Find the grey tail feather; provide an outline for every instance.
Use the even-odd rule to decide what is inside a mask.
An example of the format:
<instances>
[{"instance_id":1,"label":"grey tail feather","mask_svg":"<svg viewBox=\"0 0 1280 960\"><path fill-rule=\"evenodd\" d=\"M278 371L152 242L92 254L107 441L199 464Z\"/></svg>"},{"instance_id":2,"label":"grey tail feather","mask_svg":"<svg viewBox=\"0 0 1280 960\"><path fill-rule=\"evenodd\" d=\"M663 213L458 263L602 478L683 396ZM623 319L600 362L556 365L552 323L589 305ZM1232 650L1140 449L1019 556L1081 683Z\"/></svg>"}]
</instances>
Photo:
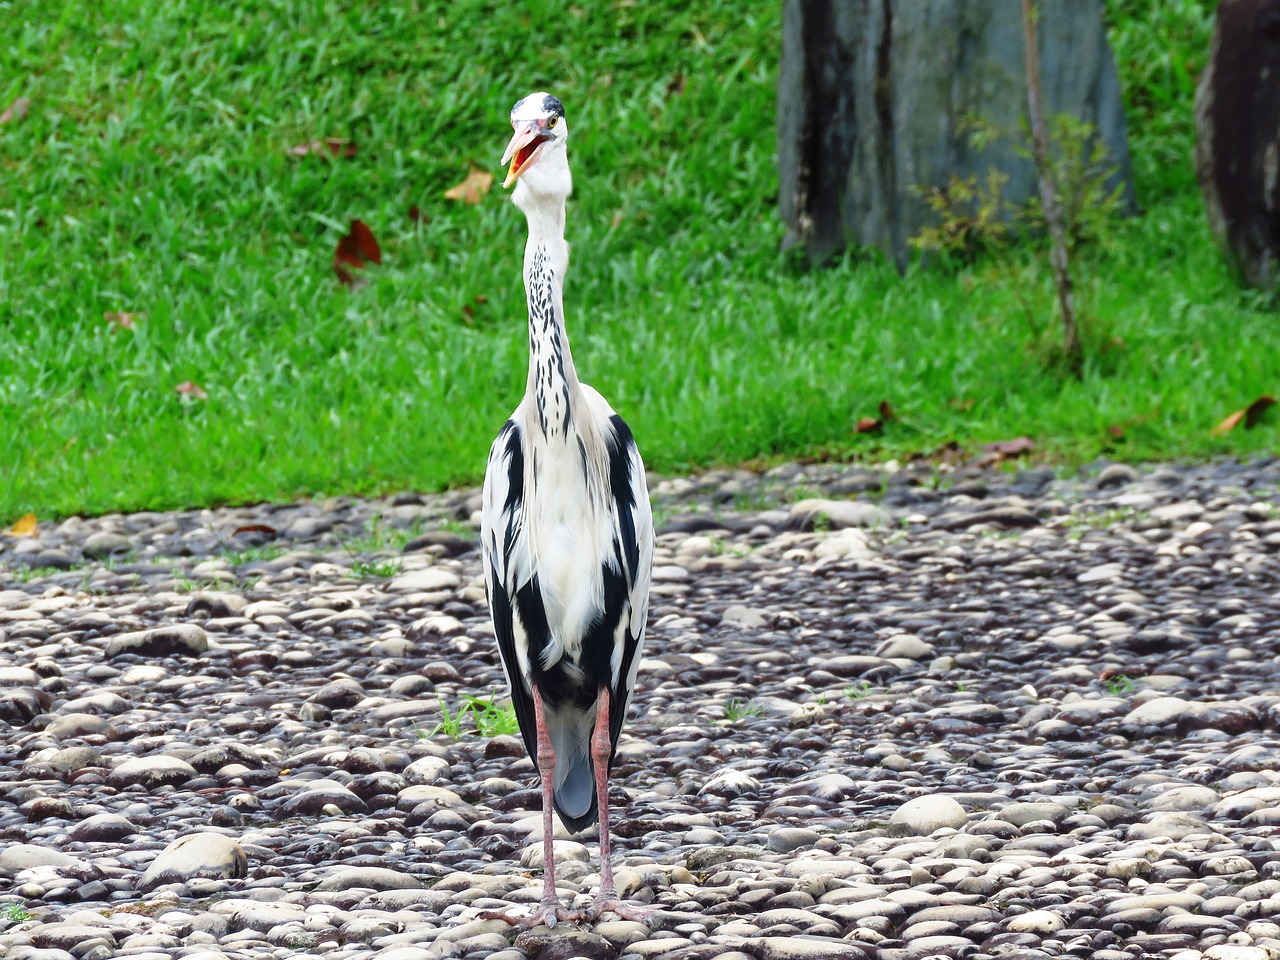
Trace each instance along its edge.
<instances>
[{"instance_id":1,"label":"grey tail feather","mask_svg":"<svg viewBox=\"0 0 1280 960\"><path fill-rule=\"evenodd\" d=\"M592 762L589 757L583 756L576 759L562 783L554 790L553 797L555 809L567 829L576 833L592 825L597 819L597 800Z\"/></svg>"}]
</instances>

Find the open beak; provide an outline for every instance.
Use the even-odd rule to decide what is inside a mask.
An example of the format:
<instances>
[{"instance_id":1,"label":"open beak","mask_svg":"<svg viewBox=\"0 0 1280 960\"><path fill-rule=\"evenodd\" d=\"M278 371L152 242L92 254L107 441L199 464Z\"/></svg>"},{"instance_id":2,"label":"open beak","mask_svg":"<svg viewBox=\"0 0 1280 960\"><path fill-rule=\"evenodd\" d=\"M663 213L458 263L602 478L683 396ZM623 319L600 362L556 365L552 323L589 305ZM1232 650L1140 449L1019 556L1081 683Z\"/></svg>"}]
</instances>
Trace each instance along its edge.
<instances>
[{"instance_id":1,"label":"open beak","mask_svg":"<svg viewBox=\"0 0 1280 960\"><path fill-rule=\"evenodd\" d=\"M508 174L503 184L504 188L510 188L525 170L537 159L543 144L554 138L546 131L545 120L525 120L514 123L515 131L504 152L501 163L510 163Z\"/></svg>"}]
</instances>

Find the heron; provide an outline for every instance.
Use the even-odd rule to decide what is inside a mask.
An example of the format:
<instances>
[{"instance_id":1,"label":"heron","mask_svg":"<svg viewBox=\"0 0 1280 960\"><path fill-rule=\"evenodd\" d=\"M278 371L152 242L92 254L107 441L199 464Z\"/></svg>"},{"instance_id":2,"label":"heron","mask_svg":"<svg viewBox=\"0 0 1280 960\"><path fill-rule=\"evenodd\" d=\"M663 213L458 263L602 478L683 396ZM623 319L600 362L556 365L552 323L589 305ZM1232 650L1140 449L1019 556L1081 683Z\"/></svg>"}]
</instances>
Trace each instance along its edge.
<instances>
[{"instance_id":1,"label":"heron","mask_svg":"<svg viewBox=\"0 0 1280 960\"><path fill-rule=\"evenodd\" d=\"M510 165L504 184L528 222L522 274L528 307L529 361L525 395L492 444L483 489L481 535L487 594L495 633L524 744L539 773L542 790L544 872L541 905L532 916L512 923L555 925L558 920L595 919L607 911L628 919L644 919L649 911L618 899L611 860L608 779L636 677L645 632L655 537L643 463L630 429L600 393L577 378L564 322L563 285L570 251L565 238L565 205L573 187L567 155L568 126L561 100L541 91L518 101L509 115L514 131L501 162ZM598 823L601 887L589 911L580 914L561 905L555 884L553 809L567 829L576 833Z\"/></svg>"}]
</instances>

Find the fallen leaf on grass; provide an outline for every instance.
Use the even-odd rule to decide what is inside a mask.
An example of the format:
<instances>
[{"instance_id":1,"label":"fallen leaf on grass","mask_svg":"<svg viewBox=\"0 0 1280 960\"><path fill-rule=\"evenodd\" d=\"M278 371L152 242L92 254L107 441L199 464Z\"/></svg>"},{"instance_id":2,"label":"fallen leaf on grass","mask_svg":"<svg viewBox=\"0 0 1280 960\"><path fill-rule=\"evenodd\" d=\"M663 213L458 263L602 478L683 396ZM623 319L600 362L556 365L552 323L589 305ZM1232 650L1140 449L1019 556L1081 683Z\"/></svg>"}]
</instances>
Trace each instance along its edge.
<instances>
[{"instance_id":1,"label":"fallen leaf on grass","mask_svg":"<svg viewBox=\"0 0 1280 960\"><path fill-rule=\"evenodd\" d=\"M411 222L416 223L421 223L426 224L431 222L430 217L422 212L421 208L416 204L412 204L408 211L408 217Z\"/></svg>"},{"instance_id":2,"label":"fallen leaf on grass","mask_svg":"<svg viewBox=\"0 0 1280 960\"><path fill-rule=\"evenodd\" d=\"M369 227L358 219L353 219L348 233L340 238L334 255L333 268L340 281L347 286L354 286L356 277L346 268L362 269L367 261L381 265L381 252L377 241Z\"/></svg>"},{"instance_id":3,"label":"fallen leaf on grass","mask_svg":"<svg viewBox=\"0 0 1280 960\"><path fill-rule=\"evenodd\" d=\"M185 396L190 396L203 401L208 399L206 391L199 385L192 381L186 381L175 386L172 390L177 394Z\"/></svg>"},{"instance_id":4,"label":"fallen leaf on grass","mask_svg":"<svg viewBox=\"0 0 1280 960\"><path fill-rule=\"evenodd\" d=\"M351 158L357 154L357 148L354 142L332 137L315 140L308 143L296 145L287 149L286 153L293 156L319 155L326 158L331 157Z\"/></svg>"},{"instance_id":5,"label":"fallen leaf on grass","mask_svg":"<svg viewBox=\"0 0 1280 960\"><path fill-rule=\"evenodd\" d=\"M37 528L37 519L34 513L29 512L21 517L9 528L4 531L5 534L15 537L30 537L35 535Z\"/></svg>"},{"instance_id":6,"label":"fallen leaf on grass","mask_svg":"<svg viewBox=\"0 0 1280 960\"><path fill-rule=\"evenodd\" d=\"M856 423L854 429L855 434L879 432L886 423L896 419L896 413L889 401L885 400L878 405L878 417L862 416Z\"/></svg>"},{"instance_id":7,"label":"fallen leaf on grass","mask_svg":"<svg viewBox=\"0 0 1280 960\"><path fill-rule=\"evenodd\" d=\"M1001 441L987 444L982 447L984 452L991 453L1004 457L1020 455L1034 449L1034 441L1024 436L1005 441Z\"/></svg>"},{"instance_id":8,"label":"fallen leaf on grass","mask_svg":"<svg viewBox=\"0 0 1280 960\"><path fill-rule=\"evenodd\" d=\"M1132 418L1123 422L1106 426L1107 433L1114 438L1119 439L1124 438L1128 429L1141 425L1155 418L1157 412L1153 411Z\"/></svg>"},{"instance_id":9,"label":"fallen leaf on grass","mask_svg":"<svg viewBox=\"0 0 1280 960\"><path fill-rule=\"evenodd\" d=\"M1211 436L1222 436L1230 432L1243 422L1245 429L1251 429L1259 423L1264 412L1278 401L1274 396L1267 394L1260 396L1245 408L1231 414L1210 431Z\"/></svg>"},{"instance_id":10,"label":"fallen leaf on grass","mask_svg":"<svg viewBox=\"0 0 1280 960\"><path fill-rule=\"evenodd\" d=\"M12 121L24 119L27 114L30 102L28 97L19 97L2 113L0 113L0 125L6 124Z\"/></svg>"},{"instance_id":11,"label":"fallen leaf on grass","mask_svg":"<svg viewBox=\"0 0 1280 960\"><path fill-rule=\"evenodd\" d=\"M112 312L108 311L103 314L104 320L110 325L121 329L136 330L136 320L146 319L146 313Z\"/></svg>"},{"instance_id":12,"label":"fallen leaf on grass","mask_svg":"<svg viewBox=\"0 0 1280 960\"><path fill-rule=\"evenodd\" d=\"M1029 452L1035 448L1034 441L1024 436L1009 440L996 442L987 444L982 447L983 454L977 459L977 466L991 466Z\"/></svg>"},{"instance_id":13,"label":"fallen leaf on grass","mask_svg":"<svg viewBox=\"0 0 1280 960\"><path fill-rule=\"evenodd\" d=\"M480 203L484 195L489 191L493 181L493 174L472 166L470 171L466 178L444 192L444 197L450 200L459 201L473 205Z\"/></svg>"}]
</instances>

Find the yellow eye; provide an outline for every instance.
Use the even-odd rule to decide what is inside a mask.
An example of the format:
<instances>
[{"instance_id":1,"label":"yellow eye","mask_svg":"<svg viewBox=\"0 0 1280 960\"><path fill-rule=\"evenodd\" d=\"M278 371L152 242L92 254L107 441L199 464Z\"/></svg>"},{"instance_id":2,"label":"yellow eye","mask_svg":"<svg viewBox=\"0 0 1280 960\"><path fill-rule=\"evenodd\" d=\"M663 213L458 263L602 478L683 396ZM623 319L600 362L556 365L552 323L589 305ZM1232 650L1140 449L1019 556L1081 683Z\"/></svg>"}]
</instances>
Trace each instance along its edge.
<instances>
[{"instance_id":1,"label":"yellow eye","mask_svg":"<svg viewBox=\"0 0 1280 960\"><path fill-rule=\"evenodd\" d=\"M558 117L552 116L548 123L548 128L553 128L557 125L558 121Z\"/></svg>"}]
</instances>

